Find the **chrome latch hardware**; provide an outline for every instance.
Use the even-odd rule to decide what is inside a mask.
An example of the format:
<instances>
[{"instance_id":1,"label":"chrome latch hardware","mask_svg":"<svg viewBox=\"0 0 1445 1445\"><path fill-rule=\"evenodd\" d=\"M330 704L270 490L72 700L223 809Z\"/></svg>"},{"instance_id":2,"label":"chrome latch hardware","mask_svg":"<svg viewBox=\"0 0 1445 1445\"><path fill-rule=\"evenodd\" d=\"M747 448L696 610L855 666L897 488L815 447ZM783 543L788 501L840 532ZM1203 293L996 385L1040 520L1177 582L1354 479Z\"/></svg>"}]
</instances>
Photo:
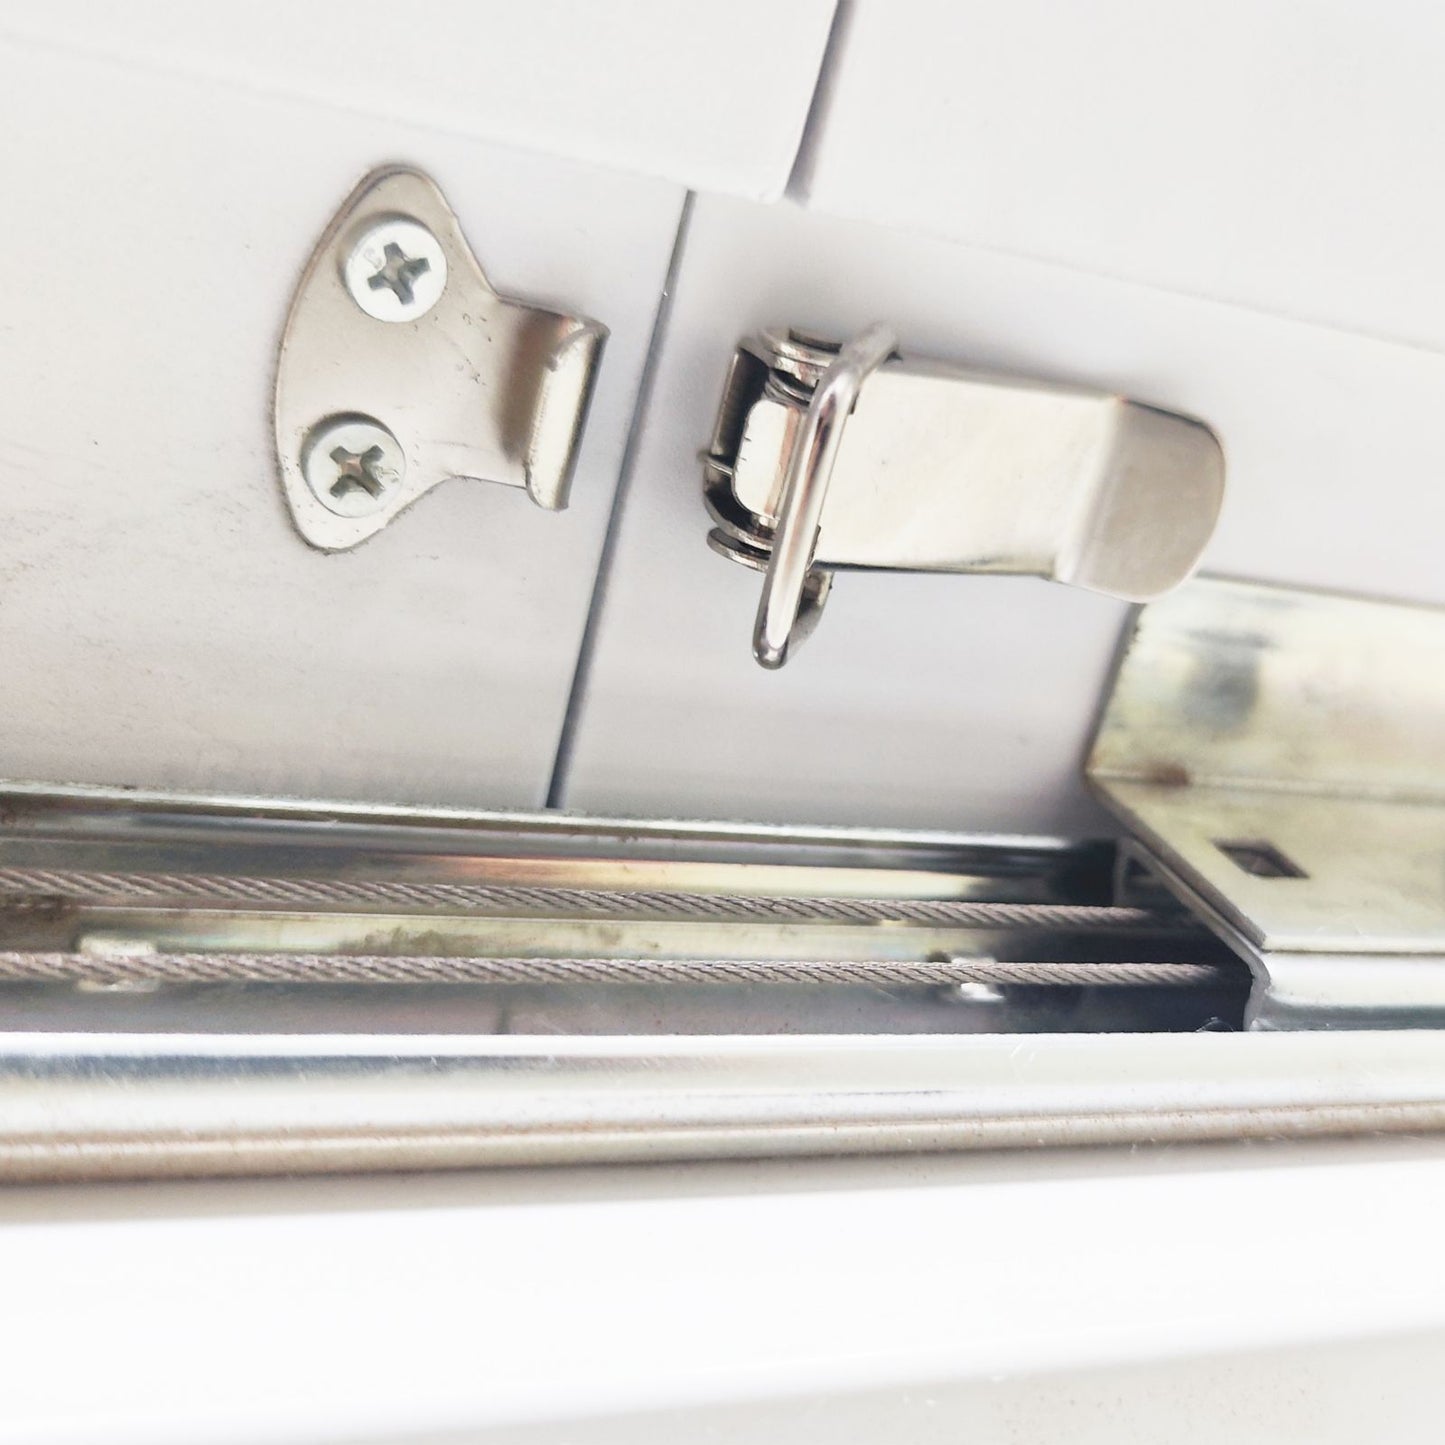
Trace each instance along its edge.
<instances>
[{"instance_id":1,"label":"chrome latch hardware","mask_svg":"<svg viewBox=\"0 0 1445 1445\"><path fill-rule=\"evenodd\" d=\"M296 526L305 540L323 551L348 549L369 538L430 489L453 477L471 477L524 488L535 503L547 509L563 509L606 329L596 322L501 298L493 291L436 183L415 169L385 168L369 175L346 201L323 235L297 287L283 337L275 385L275 433L281 480Z\"/></svg>"},{"instance_id":2,"label":"chrome latch hardware","mask_svg":"<svg viewBox=\"0 0 1445 1445\"><path fill-rule=\"evenodd\" d=\"M1132 600L1152 600L1189 576L1213 530L1223 495L1224 461L1215 436L1199 422L1111 394L1004 377L899 356L891 330L877 325L840 347L791 331L765 333L740 345L730 370L705 468L705 499L716 524L709 543L726 557L767 573L752 646L763 667L778 668L815 624L837 570L863 569L1033 575Z\"/></svg>"}]
</instances>

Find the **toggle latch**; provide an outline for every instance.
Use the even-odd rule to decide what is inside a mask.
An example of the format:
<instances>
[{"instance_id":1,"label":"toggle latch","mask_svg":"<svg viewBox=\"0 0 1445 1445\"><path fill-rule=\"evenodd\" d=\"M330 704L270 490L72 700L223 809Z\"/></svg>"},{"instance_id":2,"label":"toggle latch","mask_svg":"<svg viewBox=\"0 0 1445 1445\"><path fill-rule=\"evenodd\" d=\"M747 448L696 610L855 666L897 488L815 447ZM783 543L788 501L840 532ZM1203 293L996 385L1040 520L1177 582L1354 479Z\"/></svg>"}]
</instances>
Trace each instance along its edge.
<instances>
[{"instance_id":1,"label":"toggle latch","mask_svg":"<svg viewBox=\"0 0 1445 1445\"><path fill-rule=\"evenodd\" d=\"M704 498L717 525L708 538L715 551L766 574L752 645L761 665L777 669L818 620L836 571L855 569L1032 575L1135 601L1156 599L1189 576L1213 530L1223 497L1224 457L1213 432L1197 421L1112 394L979 372L897 355L893 331L879 324L840 346L791 331L770 331L741 343L731 366L706 464Z\"/></svg>"}]
</instances>

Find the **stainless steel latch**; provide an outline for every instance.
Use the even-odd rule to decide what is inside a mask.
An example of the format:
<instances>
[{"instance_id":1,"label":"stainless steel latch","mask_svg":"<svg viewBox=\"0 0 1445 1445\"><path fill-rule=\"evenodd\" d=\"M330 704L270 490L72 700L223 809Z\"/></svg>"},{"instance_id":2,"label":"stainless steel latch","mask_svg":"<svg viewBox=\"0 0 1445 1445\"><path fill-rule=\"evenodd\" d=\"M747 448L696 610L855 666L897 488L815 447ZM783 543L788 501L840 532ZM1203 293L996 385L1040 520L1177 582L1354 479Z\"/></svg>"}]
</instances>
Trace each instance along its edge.
<instances>
[{"instance_id":1,"label":"stainless steel latch","mask_svg":"<svg viewBox=\"0 0 1445 1445\"><path fill-rule=\"evenodd\" d=\"M347 199L323 235L297 287L281 346L273 405L281 482L298 531L314 547L328 551L352 548L376 533L426 492L455 476L519 486L544 509L563 509L606 329L593 321L502 298L492 289L438 186L420 171L394 166L373 172Z\"/></svg>"},{"instance_id":2,"label":"stainless steel latch","mask_svg":"<svg viewBox=\"0 0 1445 1445\"><path fill-rule=\"evenodd\" d=\"M1192 571L1215 525L1223 494L1224 458L1213 433L1197 421L1107 393L993 375L899 356L892 331L877 325L841 346L789 331L769 331L740 345L730 370L706 464L704 498L717 525L709 539L716 551L766 573L752 649L763 667L778 668L816 622L837 570L861 569L1030 574L1133 600L1149 600L1173 588Z\"/></svg>"}]
</instances>

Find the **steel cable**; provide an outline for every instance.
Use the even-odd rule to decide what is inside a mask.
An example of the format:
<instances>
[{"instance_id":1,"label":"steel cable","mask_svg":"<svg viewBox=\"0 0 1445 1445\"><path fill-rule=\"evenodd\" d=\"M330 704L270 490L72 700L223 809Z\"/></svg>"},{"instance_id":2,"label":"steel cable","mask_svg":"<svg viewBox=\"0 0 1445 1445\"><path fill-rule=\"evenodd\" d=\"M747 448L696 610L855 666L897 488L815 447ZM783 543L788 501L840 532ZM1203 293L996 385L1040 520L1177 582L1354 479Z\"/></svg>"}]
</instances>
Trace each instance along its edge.
<instances>
[{"instance_id":1,"label":"steel cable","mask_svg":"<svg viewBox=\"0 0 1445 1445\"><path fill-rule=\"evenodd\" d=\"M542 886L370 880L257 877L205 874L131 874L12 866L0 868L0 902L31 902L42 899L93 904L261 904L303 907L459 908L483 912L744 922L864 924L891 922L927 925L1020 928L1069 931L1191 927L1187 921L1141 909L1090 905L922 899L760 896L687 892L605 890Z\"/></svg>"},{"instance_id":2,"label":"steel cable","mask_svg":"<svg viewBox=\"0 0 1445 1445\"><path fill-rule=\"evenodd\" d=\"M170 953L120 948L88 952L0 951L0 981L80 982L121 986L159 983L532 984L843 984L881 986L929 985L1167 987L1217 985L1232 976L1229 968L1208 964L1140 962L1014 962L980 958L832 960L505 957L208 952Z\"/></svg>"}]
</instances>

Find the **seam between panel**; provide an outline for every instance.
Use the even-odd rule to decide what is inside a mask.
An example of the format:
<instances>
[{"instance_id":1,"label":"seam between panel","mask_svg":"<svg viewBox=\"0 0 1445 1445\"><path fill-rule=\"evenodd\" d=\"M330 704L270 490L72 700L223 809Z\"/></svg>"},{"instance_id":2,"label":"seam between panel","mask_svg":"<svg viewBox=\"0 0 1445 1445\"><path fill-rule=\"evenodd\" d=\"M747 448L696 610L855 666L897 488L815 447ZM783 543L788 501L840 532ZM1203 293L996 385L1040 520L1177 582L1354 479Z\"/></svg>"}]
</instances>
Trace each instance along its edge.
<instances>
[{"instance_id":1,"label":"seam between panel","mask_svg":"<svg viewBox=\"0 0 1445 1445\"><path fill-rule=\"evenodd\" d=\"M646 418L649 411L661 352L697 193L690 190L684 194L676 232L650 334L648 350L640 376L613 497L612 506L597 563L597 568L545 799L546 808L562 808L591 675L592 661L606 604L607 592L624 514L636 468Z\"/></svg>"}]
</instances>

